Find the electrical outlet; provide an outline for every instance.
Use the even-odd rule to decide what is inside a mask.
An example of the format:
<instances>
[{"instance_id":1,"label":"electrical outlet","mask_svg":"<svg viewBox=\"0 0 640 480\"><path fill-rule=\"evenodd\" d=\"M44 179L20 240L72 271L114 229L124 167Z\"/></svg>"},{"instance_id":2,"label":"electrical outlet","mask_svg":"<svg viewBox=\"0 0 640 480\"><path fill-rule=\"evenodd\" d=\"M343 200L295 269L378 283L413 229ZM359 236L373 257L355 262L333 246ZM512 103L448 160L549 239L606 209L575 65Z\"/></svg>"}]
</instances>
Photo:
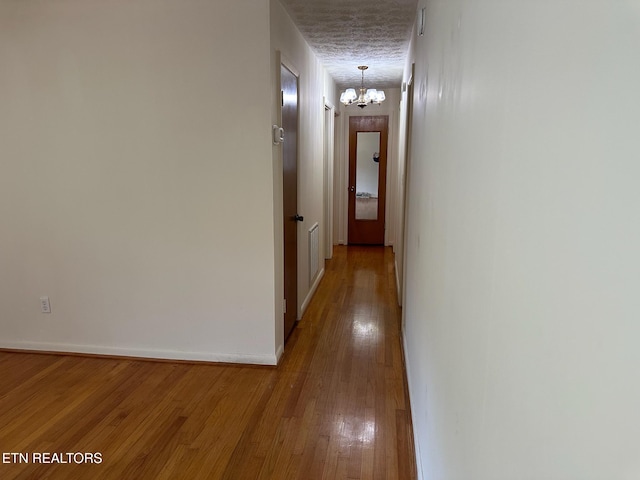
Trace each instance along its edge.
<instances>
[{"instance_id":1,"label":"electrical outlet","mask_svg":"<svg viewBox=\"0 0 640 480\"><path fill-rule=\"evenodd\" d=\"M40 297L41 311L43 313L51 313L50 301L48 296L42 296L44 297Z\"/></svg>"}]
</instances>

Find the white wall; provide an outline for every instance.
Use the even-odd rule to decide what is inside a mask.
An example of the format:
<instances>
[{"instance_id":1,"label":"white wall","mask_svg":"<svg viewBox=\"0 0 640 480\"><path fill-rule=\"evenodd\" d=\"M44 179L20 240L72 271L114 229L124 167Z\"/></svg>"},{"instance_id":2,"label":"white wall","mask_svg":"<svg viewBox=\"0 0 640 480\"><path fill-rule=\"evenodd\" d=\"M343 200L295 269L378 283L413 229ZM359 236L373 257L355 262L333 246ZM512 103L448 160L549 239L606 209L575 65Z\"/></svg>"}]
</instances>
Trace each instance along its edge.
<instances>
[{"instance_id":1,"label":"white wall","mask_svg":"<svg viewBox=\"0 0 640 480\"><path fill-rule=\"evenodd\" d=\"M167 1L138 0L130 2L58 0L44 2L0 2L0 188L0 347L30 348L178 358L275 363L273 187L270 132L269 4L267 0ZM38 298L50 295L53 314L40 314Z\"/></svg>"},{"instance_id":2,"label":"white wall","mask_svg":"<svg viewBox=\"0 0 640 480\"><path fill-rule=\"evenodd\" d=\"M340 92L337 88L335 82L329 73L324 68L324 78L323 83L325 100L327 103L335 108L337 108L339 104L339 100Z\"/></svg>"},{"instance_id":3,"label":"white wall","mask_svg":"<svg viewBox=\"0 0 640 480\"><path fill-rule=\"evenodd\" d=\"M640 465L637 448L640 433L639 321L640 243L640 146L638 139L640 100L640 69L637 46L640 42L640 3L636 1L457 1L427 1L427 33L415 45L416 79L408 226L405 342L415 433L422 479L435 480L631 480L639 477Z\"/></svg>"},{"instance_id":4,"label":"white wall","mask_svg":"<svg viewBox=\"0 0 640 480\"><path fill-rule=\"evenodd\" d=\"M319 265L324 266L324 200L323 185L324 177L323 138L325 98L335 105L335 85L292 21L279 0L270 0L271 22L271 87L273 92L280 92L278 53L283 61L294 68L299 75L298 186L298 213L304 217L304 222L298 222L298 319L302 315L312 296L322 275L318 276L312 286L309 277L309 263L308 230L318 221L320 229ZM275 181L274 200L276 295L276 318L282 318L283 278L283 241L282 196L282 154L280 145L272 148L273 177ZM284 343L283 322L276 322L276 349L280 352ZM275 100L272 106L272 124L280 124L278 95L273 95Z\"/></svg>"}]
</instances>

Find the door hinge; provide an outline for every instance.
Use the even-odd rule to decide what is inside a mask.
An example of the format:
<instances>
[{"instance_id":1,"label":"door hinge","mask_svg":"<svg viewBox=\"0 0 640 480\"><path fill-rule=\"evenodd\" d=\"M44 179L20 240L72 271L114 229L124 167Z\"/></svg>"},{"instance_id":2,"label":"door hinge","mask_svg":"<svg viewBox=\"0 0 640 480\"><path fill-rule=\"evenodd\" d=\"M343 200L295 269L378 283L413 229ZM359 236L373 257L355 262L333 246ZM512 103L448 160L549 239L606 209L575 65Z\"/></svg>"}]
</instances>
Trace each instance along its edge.
<instances>
[{"instance_id":1,"label":"door hinge","mask_svg":"<svg viewBox=\"0 0 640 480\"><path fill-rule=\"evenodd\" d=\"M284 106L284 91L281 90L281 106Z\"/></svg>"},{"instance_id":2,"label":"door hinge","mask_svg":"<svg viewBox=\"0 0 640 480\"><path fill-rule=\"evenodd\" d=\"M286 314L287 308L287 303L286 299L283 299L283 313Z\"/></svg>"}]
</instances>

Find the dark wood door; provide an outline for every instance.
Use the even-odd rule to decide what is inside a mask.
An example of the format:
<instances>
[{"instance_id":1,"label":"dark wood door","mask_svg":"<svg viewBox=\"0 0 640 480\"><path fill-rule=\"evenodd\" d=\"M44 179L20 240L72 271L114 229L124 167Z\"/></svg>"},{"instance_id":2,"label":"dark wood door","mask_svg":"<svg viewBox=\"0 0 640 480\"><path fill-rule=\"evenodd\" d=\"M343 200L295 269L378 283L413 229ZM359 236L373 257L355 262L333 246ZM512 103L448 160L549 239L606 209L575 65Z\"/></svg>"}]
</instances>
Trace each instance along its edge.
<instances>
[{"instance_id":1,"label":"dark wood door","mask_svg":"<svg viewBox=\"0 0 640 480\"><path fill-rule=\"evenodd\" d=\"M386 176L388 134L388 116L352 116L349 120L349 179L348 224L348 244L384 245L385 223Z\"/></svg>"},{"instance_id":2,"label":"dark wood door","mask_svg":"<svg viewBox=\"0 0 640 480\"><path fill-rule=\"evenodd\" d=\"M295 325L297 318L297 232L298 228L297 193L297 175L298 153L297 143L298 129L298 78L282 64L281 69L282 126L284 130L283 155L283 199L284 233L284 290L285 300L284 331L285 339L289 336Z\"/></svg>"}]
</instances>

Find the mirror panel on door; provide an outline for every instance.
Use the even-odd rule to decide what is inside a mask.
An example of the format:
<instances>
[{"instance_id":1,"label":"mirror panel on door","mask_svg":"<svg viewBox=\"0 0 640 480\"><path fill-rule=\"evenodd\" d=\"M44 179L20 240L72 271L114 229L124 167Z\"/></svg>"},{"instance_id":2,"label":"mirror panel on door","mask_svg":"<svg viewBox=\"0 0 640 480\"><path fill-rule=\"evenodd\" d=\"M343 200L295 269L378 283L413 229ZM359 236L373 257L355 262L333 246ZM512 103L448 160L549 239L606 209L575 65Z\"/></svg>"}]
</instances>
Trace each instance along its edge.
<instances>
[{"instance_id":1,"label":"mirror panel on door","mask_svg":"<svg viewBox=\"0 0 640 480\"><path fill-rule=\"evenodd\" d=\"M356 209L355 216L356 220L378 220L379 175L380 143L380 132L357 132L356 176Z\"/></svg>"}]
</instances>

